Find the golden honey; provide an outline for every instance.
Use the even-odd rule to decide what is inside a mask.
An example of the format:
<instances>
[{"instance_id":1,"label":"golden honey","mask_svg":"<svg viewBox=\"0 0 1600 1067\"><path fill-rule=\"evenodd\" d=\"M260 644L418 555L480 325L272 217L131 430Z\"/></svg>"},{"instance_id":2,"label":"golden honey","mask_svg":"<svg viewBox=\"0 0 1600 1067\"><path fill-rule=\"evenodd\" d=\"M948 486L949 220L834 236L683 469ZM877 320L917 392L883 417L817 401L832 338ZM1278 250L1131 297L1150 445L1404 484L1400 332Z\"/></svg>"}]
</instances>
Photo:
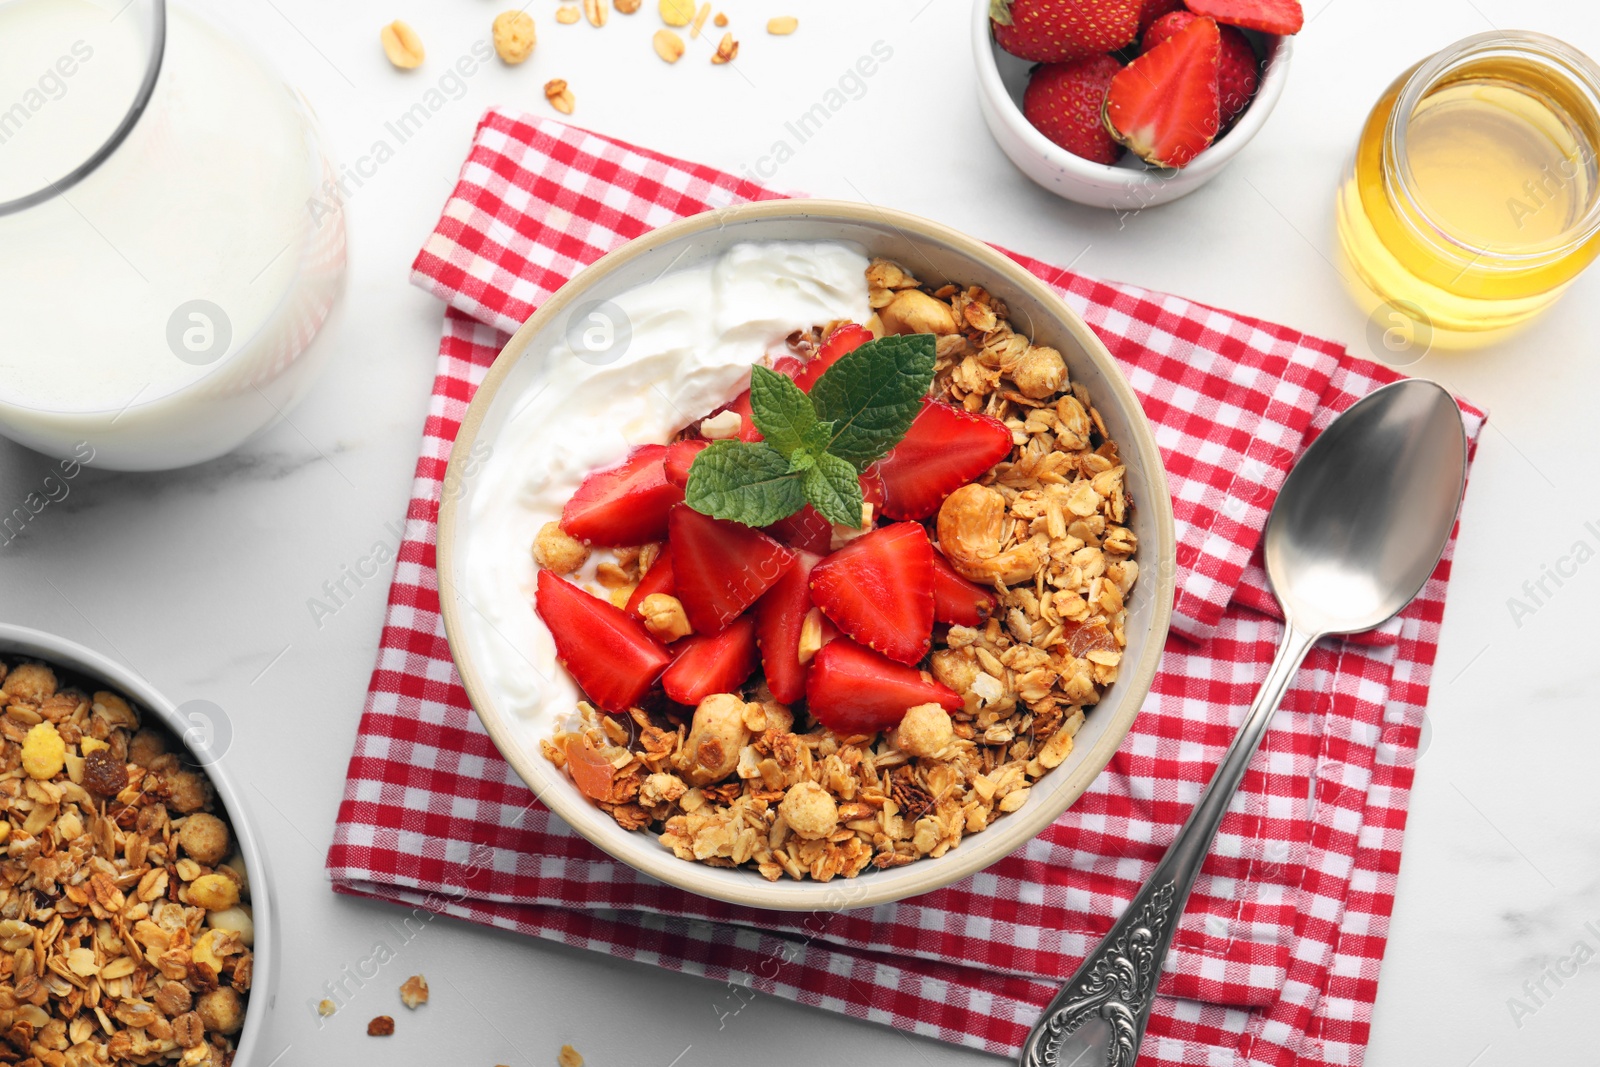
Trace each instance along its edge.
<instances>
[{"instance_id":1,"label":"golden honey","mask_svg":"<svg viewBox=\"0 0 1600 1067\"><path fill-rule=\"evenodd\" d=\"M1443 331L1476 332L1506 327L1525 320L1551 304L1600 251L1600 70L1587 56L1552 38L1527 32L1493 33L1466 39L1413 67L1388 88L1367 120L1337 202L1337 226L1348 273L1380 300Z\"/></svg>"}]
</instances>

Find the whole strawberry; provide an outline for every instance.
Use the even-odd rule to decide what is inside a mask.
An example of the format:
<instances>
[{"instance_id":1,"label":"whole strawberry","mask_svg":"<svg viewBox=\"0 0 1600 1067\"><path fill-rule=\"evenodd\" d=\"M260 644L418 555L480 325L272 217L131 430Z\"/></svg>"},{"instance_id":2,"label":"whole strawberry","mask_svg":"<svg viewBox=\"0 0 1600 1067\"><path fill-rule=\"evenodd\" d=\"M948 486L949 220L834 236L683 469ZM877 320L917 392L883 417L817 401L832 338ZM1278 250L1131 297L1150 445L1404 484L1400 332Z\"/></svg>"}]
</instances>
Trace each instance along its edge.
<instances>
[{"instance_id":1,"label":"whole strawberry","mask_svg":"<svg viewBox=\"0 0 1600 1067\"><path fill-rule=\"evenodd\" d=\"M1249 41L1241 31L1231 26L1219 25L1220 45L1218 80L1221 125L1224 129L1245 109L1259 86L1259 60ZM1201 17L1186 11L1176 11L1160 17L1145 30L1141 43L1141 52L1147 52L1183 29L1197 18Z\"/></svg>"},{"instance_id":2,"label":"whole strawberry","mask_svg":"<svg viewBox=\"0 0 1600 1067\"><path fill-rule=\"evenodd\" d=\"M1035 62L1055 63L1116 50L1134 41L1138 33L1143 0L991 0L990 13L996 42L1008 53Z\"/></svg>"},{"instance_id":3,"label":"whole strawberry","mask_svg":"<svg viewBox=\"0 0 1600 1067\"><path fill-rule=\"evenodd\" d=\"M1183 0L1143 0L1139 21L1139 28L1141 35L1158 19L1167 14L1184 10Z\"/></svg>"},{"instance_id":4,"label":"whole strawberry","mask_svg":"<svg viewBox=\"0 0 1600 1067\"><path fill-rule=\"evenodd\" d=\"M1092 55L1068 62L1040 65L1033 73L1023 96L1023 112L1029 122L1055 144L1080 157L1104 164L1115 163L1123 153L1123 146L1112 137L1101 119L1105 97L1112 79L1123 67L1110 55Z\"/></svg>"}]
</instances>

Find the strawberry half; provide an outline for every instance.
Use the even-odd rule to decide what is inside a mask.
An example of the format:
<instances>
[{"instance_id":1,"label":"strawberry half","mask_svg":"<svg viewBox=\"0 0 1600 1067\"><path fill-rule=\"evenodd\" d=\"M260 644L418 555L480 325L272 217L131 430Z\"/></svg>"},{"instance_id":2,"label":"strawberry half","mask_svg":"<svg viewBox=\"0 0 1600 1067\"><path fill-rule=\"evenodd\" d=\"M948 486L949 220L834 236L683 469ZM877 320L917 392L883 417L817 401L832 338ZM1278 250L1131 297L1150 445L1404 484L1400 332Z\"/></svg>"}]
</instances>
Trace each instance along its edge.
<instances>
[{"instance_id":1,"label":"strawberry half","mask_svg":"<svg viewBox=\"0 0 1600 1067\"><path fill-rule=\"evenodd\" d=\"M796 565L786 572L756 603L753 611L761 661L768 687L778 701L788 704L804 699L809 663L800 663L798 651L804 619L813 605L809 588L809 575L821 557L801 550Z\"/></svg>"},{"instance_id":2,"label":"strawberry half","mask_svg":"<svg viewBox=\"0 0 1600 1067\"><path fill-rule=\"evenodd\" d=\"M715 634L726 627L797 563L795 553L757 529L704 515L681 503L670 511L667 533L672 550L672 566L677 595L693 628L700 635Z\"/></svg>"},{"instance_id":3,"label":"strawberry half","mask_svg":"<svg viewBox=\"0 0 1600 1067\"><path fill-rule=\"evenodd\" d=\"M658 556L650 568L641 578L623 609L630 614L639 615L642 602L648 596L659 593L670 595L675 595L675 585L671 560L670 545L663 545Z\"/></svg>"},{"instance_id":4,"label":"strawberry half","mask_svg":"<svg viewBox=\"0 0 1600 1067\"><path fill-rule=\"evenodd\" d=\"M664 460L664 475L667 481L681 489L686 487L690 468L697 455L709 445L709 441L702 439L688 439L668 444Z\"/></svg>"},{"instance_id":5,"label":"strawberry half","mask_svg":"<svg viewBox=\"0 0 1600 1067\"><path fill-rule=\"evenodd\" d=\"M1114 51L1133 41L1137 34L1143 0L990 0L991 23L996 41L1002 49L1020 58L1047 63L1063 62L1083 56Z\"/></svg>"},{"instance_id":6,"label":"strawberry half","mask_svg":"<svg viewBox=\"0 0 1600 1067\"><path fill-rule=\"evenodd\" d=\"M1220 32L1216 22L1208 18L1197 18L1183 29L1133 61L1113 78L1105 102L1104 119L1107 130L1143 160L1161 167L1176 168L1189 163L1214 140L1219 128L1220 102L1218 83Z\"/></svg>"},{"instance_id":7,"label":"strawberry half","mask_svg":"<svg viewBox=\"0 0 1600 1067\"><path fill-rule=\"evenodd\" d=\"M1299 32L1305 22L1300 0L1188 0L1187 7L1196 14L1209 16L1222 23L1271 34L1291 35Z\"/></svg>"},{"instance_id":8,"label":"strawberry half","mask_svg":"<svg viewBox=\"0 0 1600 1067\"><path fill-rule=\"evenodd\" d=\"M1139 21L1139 31L1141 35L1157 20L1170 13L1184 10L1183 0L1143 0Z\"/></svg>"},{"instance_id":9,"label":"strawberry half","mask_svg":"<svg viewBox=\"0 0 1600 1067\"><path fill-rule=\"evenodd\" d=\"M795 383L802 391L809 392L816 382L838 359L873 339L872 332L865 327L855 324L846 324L835 329L828 337L816 354L808 361L794 378Z\"/></svg>"},{"instance_id":10,"label":"strawberry half","mask_svg":"<svg viewBox=\"0 0 1600 1067\"><path fill-rule=\"evenodd\" d=\"M919 661L928 652L934 615L933 576L933 551L925 530L918 523L905 522L879 528L853 540L818 564L811 573L810 587L813 601L844 634L891 659L910 664Z\"/></svg>"},{"instance_id":11,"label":"strawberry half","mask_svg":"<svg viewBox=\"0 0 1600 1067\"><path fill-rule=\"evenodd\" d=\"M720 693L736 693L754 671L758 661L755 619L747 615L738 619L720 633L687 637L673 647L679 650L677 656L661 677L661 684L668 697L681 704L693 706L708 696Z\"/></svg>"},{"instance_id":12,"label":"strawberry half","mask_svg":"<svg viewBox=\"0 0 1600 1067\"><path fill-rule=\"evenodd\" d=\"M841 638L825 644L813 659L807 682L807 705L813 717L839 734L867 734L895 727L909 708L934 702L951 712L963 707L963 699L950 688L925 678L917 669L894 662L847 639Z\"/></svg>"},{"instance_id":13,"label":"strawberry half","mask_svg":"<svg viewBox=\"0 0 1600 1067\"><path fill-rule=\"evenodd\" d=\"M1244 110L1259 86L1259 60L1247 37L1236 27L1219 25L1220 41L1218 76L1220 119L1224 129ZM1202 18L1185 11L1177 11L1160 18L1143 33L1141 48L1147 52L1180 31L1197 18Z\"/></svg>"},{"instance_id":14,"label":"strawberry half","mask_svg":"<svg viewBox=\"0 0 1600 1067\"><path fill-rule=\"evenodd\" d=\"M1041 65L1034 69L1023 96L1023 112L1028 121L1051 142L1082 158L1105 164L1116 163L1125 149L1105 128L1102 116L1107 89L1122 65L1111 55L1094 55L1063 63Z\"/></svg>"},{"instance_id":15,"label":"strawberry half","mask_svg":"<svg viewBox=\"0 0 1600 1067\"><path fill-rule=\"evenodd\" d=\"M634 546L660 540L666 535L668 510L684 499L683 489L667 481L663 464L668 448L661 445L646 445L635 449L620 465L590 473L565 505L560 522L561 529L574 538L600 546Z\"/></svg>"},{"instance_id":16,"label":"strawberry half","mask_svg":"<svg viewBox=\"0 0 1600 1067\"><path fill-rule=\"evenodd\" d=\"M996 594L971 582L957 572L940 551L933 551L933 573L934 619L939 622L974 627L982 626L989 619L997 602Z\"/></svg>"},{"instance_id":17,"label":"strawberry half","mask_svg":"<svg viewBox=\"0 0 1600 1067\"><path fill-rule=\"evenodd\" d=\"M922 519L936 512L948 494L974 480L1010 453L1013 444L1011 432L1002 421L984 414L970 413L943 402L927 400L904 437L876 466L884 491L882 510L887 517L902 519Z\"/></svg>"},{"instance_id":18,"label":"strawberry half","mask_svg":"<svg viewBox=\"0 0 1600 1067\"><path fill-rule=\"evenodd\" d=\"M589 594L545 569L537 574L535 608L553 636L558 660L597 707L614 714L624 713L648 692L673 658L648 632L641 621L608 603Z\"/></svg>"}]
</instances>

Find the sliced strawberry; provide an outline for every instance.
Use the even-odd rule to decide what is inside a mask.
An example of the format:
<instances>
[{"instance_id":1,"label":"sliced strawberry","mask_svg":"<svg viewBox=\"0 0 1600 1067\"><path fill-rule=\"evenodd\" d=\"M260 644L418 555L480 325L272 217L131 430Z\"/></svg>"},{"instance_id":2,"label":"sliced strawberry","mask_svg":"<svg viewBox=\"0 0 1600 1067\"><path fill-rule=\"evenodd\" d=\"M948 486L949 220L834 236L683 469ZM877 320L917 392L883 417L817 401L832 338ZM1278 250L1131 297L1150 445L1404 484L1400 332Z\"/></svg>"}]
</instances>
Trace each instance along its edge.
<instances>
[{"instance_id":1,"label":"sliced strawberry","mask_svg":"<svg viewBox=\"0 0 1600 1067\"><path fill-rule=\"evenodd\" d=\"M1182 0L1143 0L1139 21L1139 30L1142 35L1148 27L1163 16L1173 12L1185 10Z\"/></svg>"},{"instance_id":2,"label":"sliced strawberry","mask_svg":"<svg viewBox=\"0 0 1600 1067\"><path fill-rule=\"evenodd\" d=\"M664 460L664 476L669 483L682 489L686 487L690 468L696 456L709 445L709 441L702 439L688 439L668 444Z\"/></svg>"},{"instance_id":3,"label":"sliced strawberry","mask_svg":"<svg viewBox=\"0 0 1600 1067\"><path fill-rule=\"evenodd\" d=\"M1259 86L1259 59L1245 34L1234 26L1219 26L1220 42L1218 77L1220 120L1225 129L1245 108ZM1180 10L1160 17L1144 31L1140 47L1147 52L1182 30L1199 16Z\"/></svg>"},{"instance_id":4,"label":"sliced strawberry","mask_svg":"<svg viewBox=\"0 0 1600 1067\"><path fill-rule=\"evenodd\" d=\"M667 511L684 498L683 490L667 481L663 464L668 448L662 445L645 445L634 450L620 465L590 473L564 506L560 527L572 537L600 546L635 546L665 538Z\"/></svg>"},{"instance_id":5,"label":"sliced strawberry","mask_svg":"<svg viewBox=\"0 0 1600 1067\"><path fill-rule=\"evenodd\" d=\"M1220 103L1218 84L1220 33L1215 20L1199 17L1183 29L1133 61L1113 78L1105 102L1104 120L1108 130L1144 161L1169 169L1184 166L1211 144L1219 129Z\"/></svg>"},{"instance_id":6,"label":"sliced strawberry","mask_svg":"<svg viewBox=\"0 0 1600 1067\"><path fill-rule=\"evenodd\" d=\"M753 610L761 661L768 686L776 700L788 704L803 699L809 664L800 662L798 650L804 619L813 605L809 588L809 575L821 556L803 550L798 553L798 563L785 573L757 602Z\"/></svg>"},{"instance_id":7,"label":"sliced strawberry","mask_svg":"<svg viewBox=\"0 0 1600 1067\"><path fill-rule=\"evenodd\" d=\"M799 511L765 528L765 532L779 541L794 548L820 555L825 555L832 551L832 525L808 504Z\"/></svg>"},{"instance_id":8,"label":"sliced strawberry","mask_svg":"<svg viewBox=\"0 0 1600 1067\"><path fill-rule=\"evenodd\" d=\"M648 692L671 661L670 653L653 638L638 619L580 589L547 570L537 572L536 609L550 631L556 647L557 658L596 706L610 713L622 713L635 704Z\"/></svg>"},{"instance_id":9,"label":"sliced strawberry","mask_svg":"<svg viewBox=\"0 0 1600 1067\"><path fill-rule=\"evenodd\" d=\"M1123 67L1112 55L1092 55L1062 63L1042 64L1032 71L1023 98L1023 113L1030 123L1051 142L1079 157L1103 164L1114 164L1125 150L1105 128L1102 118L1105 96L1112 79Z\"/></svg>"},{"instance_id":10,"label":"sliced strawberry","mask_svg":"<svg viewBox=\"0 0 1600 1067\"><path fill-rule=\"evenodd\" d=\"M675 595L675 586L672 567L670 545L663 545L658 556L649 569L640 580L623 609L630 614L640 615L640 606L646 597L657 593Z\"/></svg>"},{"instance_id":11,"label":"sliced strawberry","mask_svg":"<svg viewBox=\"0 0 1600 1067\"><path fill-rule=\"evenodd\" d=\"M895 727L909 708L935 702L950 712L961 708L964 700L950 688L925 678L917 669L894 662L847 639L841 637L823 646L813 659L807 682L808 710L820 722L840 734L871 733Z\"/></svg>"},{"instance_id":12,"label":"sliced strawberry","mask_svg":"<svg viewBox=\"0 0 1600 1067\"><path fill-rule=\"evenodd\" d=\"M933 556L934 619L939 622L974 627L981 626L990 618L997 601L995 593L971 582L957 572L940 551L934 550Z\"/></svg>"},{"instance_id":13,"label":"sliced strawberry","mask_svg":"<svg viewBox=\"0 0 1600 1067\"><path fill-rule=\"evenodd\" d=\"M1222 23L1271 34L1290 35L1299 32L1305 22L1300 0L1189 0L1187 6L1196 14L1209 16Z\"/></svg>"},{"instance_id":14,"label":"sliced strawberry","mask_svg":"<svg viewBox=\"0 0 1600 1067\"><path fill-rule=\"evenodd\" d=\"M814 602L848 637L902 663L915 663L928 653L934 614L933 577L933 551L924 528L918 524L906 522L880 528L854 539L818 564L812 572L810 585Z\"/></svg>"},{"instance_id":15,"label":"sliced strawberry","mask_svg":"<svg viewBox=\"0 0 1600 1067\"><path fill-rule=\"evenodd\" d=\"M968 412L939 401L928 400L911 425L906 437L875 465L884 487L883 515L898 519L922 519L936 512L947 495L977 478L1009 453L1013 445L1011 432L1001 421L990 416Z\"/></svg>"},{"instance_id":16,"label":"sliced strawberry","mask_svg":"<svg viewBox=\"0 0 1600 1067\"><path fill-rule=\"evenodd\" d=\"M688 636L674 646L679 654L661 677L661 684L669 698L681 704L693 706L708 696L720 693L736 693L757 667L756 619L746 614L718 634Z\"/></svg>"},{"instance_id":17,"label":"sliced strawberry","mask_svg":"<svg viewBox=\"0 0 1600 1067\"><path fill-rule=\"evenodd\" d=\"M816 382L838 359L873 339L872 332L865 327L855 324L847 324L837 328L830 334L816 354L803 367L794 378L797 385L804 391L808 392Z\"/></svg>"},{"instance_id":18,"label":"sliced strawberry","mask_svg":"<svg viewBox=\"0 0 1600 1067\"><path fill-rule=\"evenodd\" d=\"M668 520L674 580L679 598L696 633L703 635L716 633L724 629L796 563L795 553L759 530L733 522L717 520L681 504L673 508Z\"/></svg>"}]
</instances>

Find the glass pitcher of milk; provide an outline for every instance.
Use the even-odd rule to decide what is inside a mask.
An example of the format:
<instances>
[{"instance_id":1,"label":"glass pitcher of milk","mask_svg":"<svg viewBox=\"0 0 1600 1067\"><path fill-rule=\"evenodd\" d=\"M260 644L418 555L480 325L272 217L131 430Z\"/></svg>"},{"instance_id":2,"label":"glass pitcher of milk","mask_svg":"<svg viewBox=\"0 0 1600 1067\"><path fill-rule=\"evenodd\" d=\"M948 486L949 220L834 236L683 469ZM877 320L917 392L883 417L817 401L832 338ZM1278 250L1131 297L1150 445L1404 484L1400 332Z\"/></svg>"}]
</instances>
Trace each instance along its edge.
<instances>
[{"instance_id":1,"label":"glass pitcher of milk","mask_svg":"<svg viewBox=\"0 0 1600 1067\"><path fill-rule=\"evenodd\" d=\"M308 106L246 47L196 15L162 0L0 0L0 433L40 451L116 469L149 470L185 466L224 454L286 411L308 388L326 353L306 349L342 291L345 265L343 214L308 208L332 174Z\"/></svg>"}]
</instances>

